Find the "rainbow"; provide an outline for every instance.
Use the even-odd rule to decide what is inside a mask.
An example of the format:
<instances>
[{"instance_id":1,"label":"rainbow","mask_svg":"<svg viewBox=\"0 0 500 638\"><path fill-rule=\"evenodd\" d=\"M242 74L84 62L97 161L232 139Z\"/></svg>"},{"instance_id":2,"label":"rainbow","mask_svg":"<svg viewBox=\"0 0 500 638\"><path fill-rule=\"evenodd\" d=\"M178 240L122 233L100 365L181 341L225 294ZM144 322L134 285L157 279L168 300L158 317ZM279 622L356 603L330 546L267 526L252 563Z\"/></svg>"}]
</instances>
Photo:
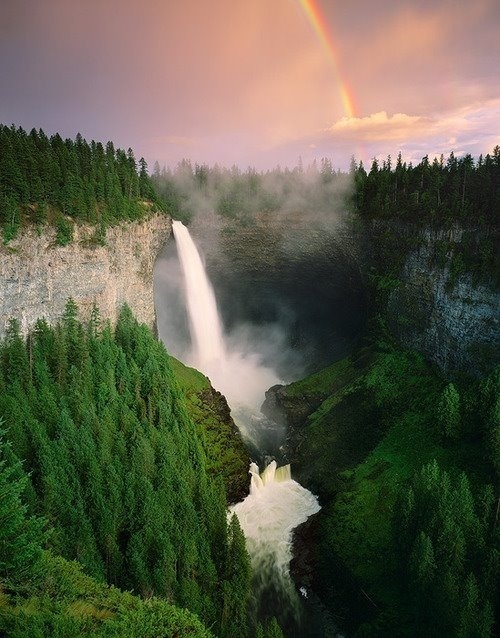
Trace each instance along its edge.
<instances>
[{"instance_id":1,"label":"rainbow","mask_svg":"<svg viewBox=\"0 0 500 638\"><path fill-rule=\"evenodd\" d=\"M339 66L337 50L325 18L320 9L317 0L298 0L307 17L313 29L330 59L338 82L340 95L345 115L350 118L356 116L356 111L355 102L352 90L342 76Z\"/></svg>"}]
</instances>

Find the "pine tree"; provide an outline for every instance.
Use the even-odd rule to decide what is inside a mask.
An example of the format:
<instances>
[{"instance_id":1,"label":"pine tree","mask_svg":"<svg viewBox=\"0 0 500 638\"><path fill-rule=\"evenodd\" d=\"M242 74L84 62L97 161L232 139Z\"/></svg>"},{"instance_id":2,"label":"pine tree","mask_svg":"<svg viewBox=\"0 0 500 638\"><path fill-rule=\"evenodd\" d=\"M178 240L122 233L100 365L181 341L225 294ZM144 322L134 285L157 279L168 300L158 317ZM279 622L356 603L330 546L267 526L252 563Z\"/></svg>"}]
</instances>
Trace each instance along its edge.
<instances>
[{"instance_id":1,"label":"pine tree","mask_svg":"<svg viewBox=\"0 0 500 638\"><path fill-rule=\"evenodd\" d=\"M10 466L7 462L9 444L5 442L5 432L0 430L0 579L8 583L22 582L36 575L39 567L42 553L42 546L45 540L44 523L43 519L27 516L27 506L23 503L22 498L28 480L22 471L19 461Z\"/></svg>"},{"instance_id":2,"label":"pine tree","mask_svg":"<svg viewBox=\"0 0 500 638\"><path fill-rule=\"evenodd\" d=\"M283 638L283 633L275 617L272 617L267 624L264 634L264 638Z\"/></svg>"},{"instance_id":3,"label":"pine tree","mask_svg":"<svg viewBox=\"0 0 500 638\"><path fill-rule=\"evenodd\" d=\"M248 626L248 603L250 595L251 577L250 560L246 549L245 538L236 515L233 514L229 524L228 537L228 553L226 563L226 569L225 580L223 584L223 602L221 628L221 636L229 638L246 635Z\"/></svg>"},{"instance_id":4,"label":"pine tree","mask_svg":"<svg viewBox=\"0 0 500 638\"><path fill-rule=\"evenodd\" d=\"M460 397L454 383L449 383L444 389L441 395L437 410L437 416L439 427L445 438L455 440L460 437L462 429L460 409Z\"/></svg>"},{"instance_id":5,"label":"pine tree","mask_svg":"<svg viewBox=\"0 0 500 638\"><path fill-rule=\"evenodd\" d=\"M434 552L431 540L424 532L420 532L414 547L410 560L410 568L414 576L415 581L421 589L424 591L429 589L434 579L436 570L436 565L434 556Z\"/></svg>"}]
</instances>

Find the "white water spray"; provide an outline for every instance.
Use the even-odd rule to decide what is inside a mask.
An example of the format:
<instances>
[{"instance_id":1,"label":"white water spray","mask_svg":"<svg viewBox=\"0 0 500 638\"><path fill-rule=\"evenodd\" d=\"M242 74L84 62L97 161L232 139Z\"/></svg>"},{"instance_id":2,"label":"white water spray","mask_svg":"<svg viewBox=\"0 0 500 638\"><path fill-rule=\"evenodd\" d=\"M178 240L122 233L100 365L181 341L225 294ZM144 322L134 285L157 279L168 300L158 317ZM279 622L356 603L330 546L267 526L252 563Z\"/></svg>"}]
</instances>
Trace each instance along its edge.
<instances>
[{"instance_id":1,"label":"white water spray","mask_svg":"<svg viewBox=\"0 0 500 638\"><path fill-rule=\"evenodd\" d=\"M252 558L254 569L260 571L271 563L279 579L289 581L288 567L292 556L292 530L321 509L314 495L291 478L290 466L277 467L276 461L272 461L260 476L258 466L253 462L250 467L251 481L250 494L241 502L231 507L231 511L237 515L248 542L248 548Z\"/></svg>"},{"instance_id":2,"label":"white water spray","mask_svg":"<svg viewBox=\"0 0 500 638\"><path fill-rule=\"evenodd\" d=\"M294 528L303 523L320 509L317 498L310 492L291 478L290 466L278 467L273 460L260 476L258 466L252 462L250 467L251 479L250 494L241 502L231 507L231 512L236 514L245 535L254 573L257 577L255 584L256 593L260 595L271 588L278 592L282 601L288 608L292 616L298 604L298 597L289 573L289 566L292 555L292 533Z\"/></svg>"},{"instance_id":3,"label":"white water spray","mask_svg":"<svg viewBox=\"0 0 500 638\"><path fill-rule=\"evenodd\" d=\"M212 385L225 395L233 411L233 416L243 435L259 448L256 416L263 401L265 390L276 384L280 381L273 371L261 364L260 357L253 352L243 351L228 348L223 335L223 327L217 307L215 295L196 246L191 237L187 228L179 221L173 221L173 230L184 279L184 287L189 320L192 345L191 351L185 358L185 362L206 374L212 380Z\"/></svg>"}]
</instances>

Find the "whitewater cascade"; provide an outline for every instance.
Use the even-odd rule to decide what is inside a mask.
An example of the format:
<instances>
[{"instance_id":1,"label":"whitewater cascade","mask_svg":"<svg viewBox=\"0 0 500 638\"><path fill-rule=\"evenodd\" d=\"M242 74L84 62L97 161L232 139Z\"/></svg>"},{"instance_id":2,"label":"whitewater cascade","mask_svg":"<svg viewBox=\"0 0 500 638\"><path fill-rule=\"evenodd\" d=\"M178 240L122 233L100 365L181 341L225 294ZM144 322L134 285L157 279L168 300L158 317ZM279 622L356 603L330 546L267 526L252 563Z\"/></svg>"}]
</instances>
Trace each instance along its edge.
<instances>
[{"instance_id":1,"label":"whitewater cascade","mask_svg":"<svg viewBox=\"0 0 500 638\"><path fill-rule=\"evenodd\" d=\"M185 362L201 371L211 379L213 385L225 395L233 410L235 421L241 416L238 425L245 436L256 444L255 437L248 432L255 429L251 422L263 401L265 390L280 381L272 370L261 365L259 357L253 352L235 348L229 349L223 335L223 326L218 310L214 292L205 270L200 254L187 228L179 221L173 221L173 231L176 242L179 259L184 279L184 289L189 320L192 345L191 352L182 358Z\"/></svg>"},{"instance_id":2,"label":"whitewater cascade","mask_svg":"<svg viewBox=\"0 0 500 638\"><path fill-rule=\"evenodd\" d=\"M254 573L256 577L254 587L258 596L267 595L277 596L279 603L284 604L288 607L289 613L293 615L298 604L298 597L289 573L289 566L292 555L292 530L320 510L319 502L314 495L291 478L290 466L277 467L276 461L272 461L259 476L259 467L253 462L250 467L251 482L249 495L241 502L230 508L231 513L236 514L245 535Z\"/></svg>"},{"instance_id":3,"label":"whitewater cascade","mask_svg":"<svg viewBox=\"0 0 500 638\"><path fill-rule=\"evenodd\" d=\"M277 577L284 582L289 579L288 569L292 554L292 530L307 520L309 516L319 511L320 507L317 499L314 495L291 478L290 465L277 467L276 461L272 461L259 476L259 467L253 462L250 467L251 481L249 496L229 509L236 514L247 539L248 547L252 560L254 571L268 571L267 567L271 562Z\"/></svg>"}]
</instances>

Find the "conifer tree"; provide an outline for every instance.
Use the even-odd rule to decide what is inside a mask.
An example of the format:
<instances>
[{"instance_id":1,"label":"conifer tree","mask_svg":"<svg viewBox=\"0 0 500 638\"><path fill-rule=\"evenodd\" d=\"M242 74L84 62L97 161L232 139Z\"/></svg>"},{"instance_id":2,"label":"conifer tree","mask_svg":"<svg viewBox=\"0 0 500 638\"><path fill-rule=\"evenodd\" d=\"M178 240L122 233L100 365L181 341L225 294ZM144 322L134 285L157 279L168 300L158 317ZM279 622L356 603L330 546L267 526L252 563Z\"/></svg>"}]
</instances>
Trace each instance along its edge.
<instances>
[{"instance_id":1,"label":"conifer tree","mask_svg":"<svg viewBox=\"0 0 500 638\"><path fill-rule=\"evenodd\" d=\"M455 440L459 438L461 434L461 430L460 397L454 383L449 383L443 390L437 409L437 416L440 429L445 438Z\"/></svg>"},{"instance_id":2,"label":"conifer tree","mask_svg":"<svg viewBox=\"0 0 500 638\"><path fill-rule=\"evenodd\" d=\"M246 636L248 625L248 605L251 583L251 573L249 556L246 550L245 539L236 515L233 514L229 524L228 537L228 554L226 564L226 576L223 586L223 601L221 631L221 636L226 637Z\"/></svg>"},{"instance_id":3,"label":"conifer tree","mask_svg":"<svg viewBox=\"0 0 500 638\"><path fill-rule=\"evenodd\" d=\"M10 584L19 583L36 575L39 569L42 550L42 546L45 540L44 523L42 519L27 515L27 506L23 503L22 496L27 484L27 477L22 473L19 461L9 465L6 459L10 456L12 462L12 455L8 453L9 443L5 441L5 432L0 430L0 580Z\"/></svg>"}]
</instances>

